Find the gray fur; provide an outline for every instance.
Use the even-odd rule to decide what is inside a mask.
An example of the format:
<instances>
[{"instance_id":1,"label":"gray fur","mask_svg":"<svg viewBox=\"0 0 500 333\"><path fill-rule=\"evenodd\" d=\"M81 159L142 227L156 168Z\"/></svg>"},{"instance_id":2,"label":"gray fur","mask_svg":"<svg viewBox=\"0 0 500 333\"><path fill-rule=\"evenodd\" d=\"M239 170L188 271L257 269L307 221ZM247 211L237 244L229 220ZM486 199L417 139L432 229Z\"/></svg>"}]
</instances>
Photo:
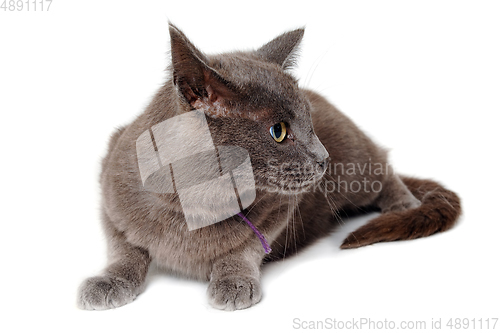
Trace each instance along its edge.
<instances>
[{"instance_id":1,"label":"gray fur","mask_svg":"<svg viewBox=\"0 0 500 333\"><path fill-rule=\"evenodd\" d=\"M303 34L301 29L280 36L256 51L230 53L212 56L204 55L175 27L171 26L172 65L170 78L158 92L146 110L131 123L113 135L107 155L103 161L101 178L103 223L108 242L109 262L103 273L84 282L79 290L78 303L81 308L98 310L118 307L133 301L142 290L150 261L154 258L158 264L186 277L210 281L207 294L211 305L219 309L231 310L247 308L261 300L260 269L263 262L287 256L329 232L335 223L335 215L338 211L373 206L385 212L400 211L418 207L420 203L406 187L397 175L386 173L376 175L342 174L341 181L361 181L368 176L370 182L378 181L384 186L381 192L354 193L350 191L326 194L311 190L314 184L328 179L325 172L327 157L334 163L387 163L386 152L377 146L346 117L316 93L299 88L296 80L287 72ZM145 191L141 183L134 144L140 134L156 123L194 109L204 110L216 146L227 144L243 147L249 152L254 170L257 193L256 201L246 212L249 218L271 244L273 252L266 256L259 240L245 223L234 217L200 229L188 231L176 194L161 194ZM292 136L280 145L269 136L269 127L281 121L289 122ZM301 212L302 224L290 223L298 208ZM275 167L294 162L300 169ZM306 166L313 166L314 171L304 172ZM304 235L302 239L294 238L297 234ZM194 172L202 166L193 165Z\"/></svg>"}]
</instances>

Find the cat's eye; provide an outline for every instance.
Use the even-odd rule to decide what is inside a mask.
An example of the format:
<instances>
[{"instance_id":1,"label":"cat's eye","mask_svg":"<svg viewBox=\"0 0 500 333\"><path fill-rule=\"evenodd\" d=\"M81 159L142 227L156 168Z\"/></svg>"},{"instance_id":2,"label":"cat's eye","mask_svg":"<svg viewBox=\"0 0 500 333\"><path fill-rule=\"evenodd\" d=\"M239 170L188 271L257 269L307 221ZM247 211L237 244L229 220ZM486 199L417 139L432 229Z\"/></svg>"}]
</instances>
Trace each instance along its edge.
<instances>
[{"instance_id":1,"label":"cat's eye","mask_svg":"<svg viewBox=\"0 0 500 333\"><path fill-rule=\"evenodd\" d=\"M286 126L284 122L281 122L271 126L270 131L270 133L274 140L279 143L283 141L286 137L287 133L286 128Z\"/></svg>"}]
</instances>

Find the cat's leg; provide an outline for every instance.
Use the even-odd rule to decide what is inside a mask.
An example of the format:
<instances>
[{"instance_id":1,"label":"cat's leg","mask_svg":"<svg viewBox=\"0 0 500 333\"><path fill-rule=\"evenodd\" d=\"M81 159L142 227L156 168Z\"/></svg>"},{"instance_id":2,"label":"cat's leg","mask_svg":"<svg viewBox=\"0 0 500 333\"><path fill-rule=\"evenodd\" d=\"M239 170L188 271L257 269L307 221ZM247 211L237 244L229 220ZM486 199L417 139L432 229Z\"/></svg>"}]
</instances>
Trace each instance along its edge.
<instances>
[{"instance_id":1,"label":"cat's leg","mask_svg":"<svg viewBox=\"0 0 500 333\"><path fill-rule=\"evenodd\" d=\"M124 235L113 226L106 214L103 214L103 220L108 242L108 265L101 275L89 278L83 282L79 289L78 300L78 305L81 309L92 310L103 310L118 307L132 302L142 290L151 259L146 250L135 246L127 242Z\"/></svg>"},{"instance_id":2,"label":"cat's leg","mask_svg":"<svg viewBox=\"0 0 500 333\"><path fill-rule=\"evenodd\" d=\"M240 252L230 254L219 259L214 262L209 285L207 292L210 304L215 308L226 310L234 310L247 308L259 302L262 296L260 281L260 267L262 260L262 248L257 250L247 248Z\"/></svg>"},{"instance_id":3,"label":"cat's leg","mask_svg":"<svg viewBox=\"0 0 500 333\"><path fill-rule=\"evenodd\" d=\"M397 240L401 233L401 229L412 228L412 225L407 223L406 221L395 214L401 214L404 212L421 206L421 201L417 199L402 181L400 177L391 170L382 184L380 192L372 204L380 209L382 214L350 234L344 241L340 248L347 249L365 246L375 242ZM390 219L391 223L387 223Z\"/></svg>"},{"instance_id":4,"label":"cat's leg","mask_svg":"<svg viewBox=\"0 0 500 333\"><path fill-rule=\"evenodd\" d=\"M402 181L398 175L391 172L391 173L384 182L379 195L376 200L375 205L381 209L382 213L399 212L418 207L421 205L421 201L416 198Z\"/></svg>"}]
</instances>

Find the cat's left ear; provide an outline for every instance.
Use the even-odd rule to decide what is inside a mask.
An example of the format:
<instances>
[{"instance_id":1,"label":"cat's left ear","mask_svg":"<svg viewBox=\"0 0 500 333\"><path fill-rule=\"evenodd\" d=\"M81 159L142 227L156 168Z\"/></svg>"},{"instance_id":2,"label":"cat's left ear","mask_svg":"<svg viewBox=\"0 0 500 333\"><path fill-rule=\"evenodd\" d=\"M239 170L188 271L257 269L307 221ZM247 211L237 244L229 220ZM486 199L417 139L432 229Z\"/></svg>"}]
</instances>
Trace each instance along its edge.
<instances>
[{"instance_id":1,"label":"cat's left ear","mask_svg":"<svg viewBox=\"0 0 500 333\"><path fill-rule=\"evenodd\" d=\"M225 80L212 68L208 65L208 61L204 54L197 49L180 30L170 23L169 28L171 40L171 51L173 75L174 84L186 102L190 104L192 108L209 110L214 113L217 113L225 100L233 98L235 93L230 83Z\"/></svg>"},{"instance_id":2,"label":"cat's left ear","mask_svg":"<svg viewBox=\"0 0 500 333\"><path fill-rule=\"evenodd\" d=\"M283 34L277 37L260 48L255 52L268 61L277 64L286 70L292 68L295 64L296 59L299 46L304 34L305 28L301 28Z\"/></svg>"}]
</instances>

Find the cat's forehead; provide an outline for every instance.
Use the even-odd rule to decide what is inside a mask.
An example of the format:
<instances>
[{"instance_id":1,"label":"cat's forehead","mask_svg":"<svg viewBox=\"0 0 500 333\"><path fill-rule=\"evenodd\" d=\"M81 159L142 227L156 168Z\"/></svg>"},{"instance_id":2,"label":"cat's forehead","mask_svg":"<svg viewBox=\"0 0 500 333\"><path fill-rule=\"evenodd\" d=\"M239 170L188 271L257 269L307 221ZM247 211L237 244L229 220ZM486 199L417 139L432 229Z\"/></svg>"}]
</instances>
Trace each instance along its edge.
<instances>
[{"instance_id":1,"label":"cat's forehead","mask_svg":"<svg viewBox=\"0 0 500 333\"><path fill-rule=\"evenodd\" d=\"M256 56L248 53L241 52L214 56L210 58L210 66L214 69L224 78L230 82L240 90L245 98L245 102L255 108L259 109L274 110L271 113L279 112L281 117L296 118L298 109L302 108L304 104L297 81L293 76L276 65L262 60Z\"/></svg>"},{"instance_id":2,"label":"cat's forehead","mask_svg":"<svg viewBox=\"0 0 500 333\"><path fill-rule=\"evenodd\" d=\"M250 53L237 52L218 55L211 58L211 65L223 75L235 83L255 85L256 84L266 85L270 88L279 89L292 89L296 87L297 82L294 77L276 65L265 61Z\"/></svg>"}]
</instances>

